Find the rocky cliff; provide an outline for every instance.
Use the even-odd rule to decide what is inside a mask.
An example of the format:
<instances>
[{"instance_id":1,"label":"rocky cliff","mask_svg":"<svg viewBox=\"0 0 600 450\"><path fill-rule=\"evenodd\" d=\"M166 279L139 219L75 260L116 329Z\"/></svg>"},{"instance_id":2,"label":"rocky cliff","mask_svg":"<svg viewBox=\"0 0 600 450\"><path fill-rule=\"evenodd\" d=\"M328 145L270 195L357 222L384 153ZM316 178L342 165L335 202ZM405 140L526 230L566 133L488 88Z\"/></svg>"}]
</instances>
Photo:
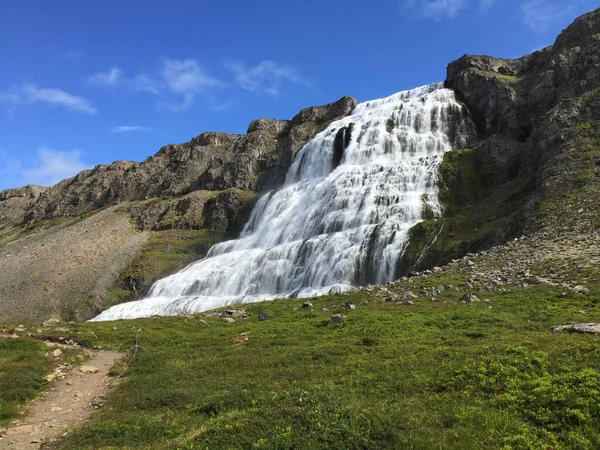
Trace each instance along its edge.
<instances>
[{"instance_id":1,"label":"rocky cliff","mask_svg":"<svg viewBox=\"0 0 600 450\"><path fill-rule=\"evenodd\" d=\"M478 129L480 140L474 147L446 154L440 173L442 201L446 207L442 220L427 220L412 229L412 239L402 265L402 271L424 269L505 242L524 233L531 234L548 227L557 233L574 228L588 230L600 224L600 178L600 9L580 17L560 34L553 45L518 59L503 59L486 56L466 55L448 65L446 83L467 106Z\"/></svg>"}]
</instances>

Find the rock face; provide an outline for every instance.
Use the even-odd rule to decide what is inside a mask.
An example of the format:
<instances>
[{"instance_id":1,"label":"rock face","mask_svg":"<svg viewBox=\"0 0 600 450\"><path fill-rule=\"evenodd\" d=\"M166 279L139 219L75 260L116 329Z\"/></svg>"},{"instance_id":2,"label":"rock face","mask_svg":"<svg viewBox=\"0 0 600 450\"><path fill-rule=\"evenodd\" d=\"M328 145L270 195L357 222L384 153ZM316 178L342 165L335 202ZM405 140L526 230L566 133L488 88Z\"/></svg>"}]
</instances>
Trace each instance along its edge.
<instances>
[{"instance_id":1,"label":"rock face","mask_svg":"<svg viewBox=\"0 0 600 450\"><path fill-rule=\"evenodd\" d=\"M480 147L485 147L487 138L496 137L492 148L485 151L495 169L514 172L518 169L520 175L536 173L538 185L546 195L549 191L567 192L572 185L558 172L566 170L557 168L564 165L563 154L569 151L578 137L586 137L595 132L600 115L600 94L597 90L600 86L600 9L580 17L557 38L554 45L518 59L509 60L482 56L466 55L448 65L446 86L455 90L469 108L484 140ZM493 181L503 182L505 178Z\"/></svg>"},{"instance_id":2,"label":"rock face","mask_svg":"<svg viewBox=\"0 0 600 450\"><path fill-rule=\"evenodd\" d=\"M440 220L426 220L412 229L410 242L402 262L400 275L446 263L453 259L503 243L524 233L529 234L548 227L556 230L598 223L600 214L598 198L600 194L600 80L600 8L579 18L558 36L554 45L518 59L503 59L486 56L466 55L449 64L445 85L454 90L467 107L478 129L480 141L471 148L447 153L440 168L441 196L445 216Z\"/></svg>"},{"instance_id":3,"label":"rock face","mask_svg":"<svg viewBox=\"0 0 600 450\"><path fill-rule=\"evenodd\" d=\"M328 123L351 112L357 102L349 96L324 106L306 108L290 121L269 119L260 119L251 123L246 136L212 132L204 133L183 144L166 145L155 155L140 163L120 161L86 170L49 188L32 186L0 192L0 229L46 219L84 214L105 206L133 200L144 200L149 198L182 196L195 191L220 191L232 188L247 191L259 191L278 186L284 179L287 169L302 146ZM232 193L215 203L225 206L235 203ZM226 208L221 213L222 218L231 211ZM193 197L186 204L193 208Z\"/></svg>"}]
</instances>

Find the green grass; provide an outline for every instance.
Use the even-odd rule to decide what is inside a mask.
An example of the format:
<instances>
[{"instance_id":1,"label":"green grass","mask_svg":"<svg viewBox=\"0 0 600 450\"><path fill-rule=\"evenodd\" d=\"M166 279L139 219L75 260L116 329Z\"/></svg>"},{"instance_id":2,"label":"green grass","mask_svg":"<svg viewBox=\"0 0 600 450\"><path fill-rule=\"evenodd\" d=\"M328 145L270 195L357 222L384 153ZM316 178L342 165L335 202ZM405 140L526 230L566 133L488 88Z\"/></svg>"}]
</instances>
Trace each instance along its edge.
<instances>
[{"instance_id":1,"label":"green grass","mask_svg":"<svg viewBox=\"0 0 600 450\"><path fill-rule=\"evenodd\" d=\"M135 279L143 289L147 289L153 282L183 268L188 264L201 258L216 243L226 239L228 234L220 231L204 229L200 230L182 230L175 229L153 232L141 251L120 276L121 280Z\"/></svg>"},{"instance_id":2,"label":"green grass","mask_svg":"<svg viewBox=\"0 0 600 450\"><path fill-rule=\"evenodd\" d=\"M12 420L20 417L27 402L36 397L46 384L45 377L53 371L54 365L61 361L67 360L72 363L73 351L63 350L63 356L60 361L51 357L45 356L54 349L47 346L41 342L24 338L15 339L7 338L0 338L0 425L4 425Z\"/></svg>"},{"instance_id":3,"label":"green grass","mask_svg":"<svg viewBox=\"0 0 600 450\"><path fill-rule=\"evenodd\" d=\"M592 125L590 122L583 122L579 124L578 124L576 128L578 132L587 132L591 129Z\"/></svg>"},{"instance_id":4,"label":"green grass","mask_svg":"<svg viewBox=\"0 0 600 450\"><path fill-rule=\"evenodd\" d=\"M513 75L499 74L497 76L506 81L513 83L518 82L518 77Z\"/></svg>"},{"instance_id":5,"label":"green grass","mask_svg":"<svg viewBox=\"0 0 600 450\"><path fill-rule=\"evenodd\" d=\"M302 300L283 300L245 306L251 317L231 324L215 318L206 318L207 326L197 316L71 325L73 332L85 343L124 350L131 346L139 327L141 349L121 384L111 395L108 404L90 423L68 435L57 447L64 449L141 448L166 449L276 448L545 449L592 449L600 447L600 342L597 336L550 333L550 327L571 320L582 320L579 310L586 310L585 321L600 321L600 293L596 285L588 296L559 297L560 291L544 285L505 293L475 292L490 303L458 304L462 291L446 291L434 300L419 298L413 307L384 302L371 293L358 292L311 299L315 311L298 308ZM462 276L456 274L416 281L411 290L418 292L421 286L461 283ZM340 326L327 327L328 317L338 311L348 316ZM240 345L234 342L241 332L248 332L249 341ZM342 304L350 300L357 310L345 311ZM262 323L256 318L262 310L270 317Z\"/></svg>"}]
</instances>

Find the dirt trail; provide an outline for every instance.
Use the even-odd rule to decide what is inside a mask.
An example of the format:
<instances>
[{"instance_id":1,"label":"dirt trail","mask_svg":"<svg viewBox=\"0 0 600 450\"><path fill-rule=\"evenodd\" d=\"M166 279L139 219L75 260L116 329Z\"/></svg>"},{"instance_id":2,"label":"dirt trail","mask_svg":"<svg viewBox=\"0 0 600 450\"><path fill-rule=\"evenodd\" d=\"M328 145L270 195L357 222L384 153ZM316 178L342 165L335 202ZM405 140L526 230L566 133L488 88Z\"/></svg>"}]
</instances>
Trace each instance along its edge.
<instances>
[{"instance_id":1,"label":"dirt trail","mask_svg":"<svg viewBox=\"0 0 600 450\"><path fill-rule=\"evenodd\" d=\"M108 377L108 373L114 362L124 357L123 353L101 350L85 350L91 354L91 359L79 368L68 369L64 378L53 382L48 387L29 408L26 418L19 424L14 424L5 431L4 436L0 438L0 449L21 450L39 449L43 444L52 442L71 430L81 425L87 421L95 410L103 405L112 379ZM0 427L0 435L3 434Z\"/></svg>"}]
</instances>

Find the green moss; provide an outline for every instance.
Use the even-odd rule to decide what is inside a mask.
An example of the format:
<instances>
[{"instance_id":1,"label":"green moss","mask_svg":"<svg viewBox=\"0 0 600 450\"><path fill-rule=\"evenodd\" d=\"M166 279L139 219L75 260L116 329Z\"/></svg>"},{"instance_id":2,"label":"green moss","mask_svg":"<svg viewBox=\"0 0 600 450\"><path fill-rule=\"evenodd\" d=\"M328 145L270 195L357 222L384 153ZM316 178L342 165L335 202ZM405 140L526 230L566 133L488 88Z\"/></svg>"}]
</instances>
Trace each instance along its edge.
<instances>
[{"instance_id":1,"label":"green moss","mask_svg":"<svg viewBox=\"0 0 600 450\"><path fill-rule=\"evenodd\" d=\"M439 169L440 179L440 200L444 208L446 215L451 215L458 212L464 205L469 205L486 197L490 192L489 180L488 177L492 171L491 166L487 165L483 165L478 162L475 149L469 148L447 152L445 155Z\"/></svg>"},{"instance_id":2,"label":"green moss","mask_svg":"<svg viewBox=\"0 0 600 450\"><path fill-rule=\"evenodd\" d=\"M511 75L502 74L498 74L498 78L499 77L502 79L511 83L515 83L519 80L517 76Z\"/></svg>"},{"instance_id":3,"label":"green moss","mask_svg":"<svg viewBox=\"0 0 600 450\"><path fill-rule=\"evenodd\" d=\"M588 132L591 128L592 124L589 122L583 122L579 124L578 124L576 128L578 132Z\"/></svg>"},{"instance_id":4,"label":"green moss","mask_svg":"<svg viewBox=\"0 0 600 450\"><path fill-rule=\"evenodd\" d=\"M495 71L485 71L483 72L489 76L495 77L507 82L511 83L515 83L519 81L518 77L514 75L502 74Z\"/></svg>"},{"instance_id":5,"label":"green moss","mask_svg":"<svg viewBox=\"0 0 600 450\"><path fill-rule=\"evenodd\" d=\"M175 230L153 232L139 254L120 275L120 290L115 291L122 294L126 291L130 291L134 294L143 295L154 282L181 269L190 263L202 258L213 245L227 238L228 233L211 230Z\"/></svg>"},{"instance_id":6,"label":"green moss","mask_svg":"<svg viewBox=\"0 0 600 450\"><path fill-rule=\"evenodd\" d=\"M257 195L258 195L256 191L248 190L244 190L236 188L230 188L224 191L225 192L234 192L244 200L247 201L251 201L256 199Z\"/></svg>"},{"instance_id":7,"label":"green moss","mask_svg":"<svg viewBox=\"0 0 600 450\"><path fill-rule=\"evenodd\" d=\"M434 219L426 209L423 222L418 224L409 231L408 243L398 265L397 276L403 276L409 272L427 269L437 265L442 265L469 252L475 252L503 242L506 237L519 231L521 220L518 212L529 194L535 189L535 178L531 176L517 179L501 186L492 186L493 167L479 158L476 149L467 148L446 153L439 168L440 188L440 198L443 208L443 218Z\"/></svg>"}]
</instances>

